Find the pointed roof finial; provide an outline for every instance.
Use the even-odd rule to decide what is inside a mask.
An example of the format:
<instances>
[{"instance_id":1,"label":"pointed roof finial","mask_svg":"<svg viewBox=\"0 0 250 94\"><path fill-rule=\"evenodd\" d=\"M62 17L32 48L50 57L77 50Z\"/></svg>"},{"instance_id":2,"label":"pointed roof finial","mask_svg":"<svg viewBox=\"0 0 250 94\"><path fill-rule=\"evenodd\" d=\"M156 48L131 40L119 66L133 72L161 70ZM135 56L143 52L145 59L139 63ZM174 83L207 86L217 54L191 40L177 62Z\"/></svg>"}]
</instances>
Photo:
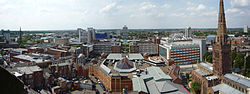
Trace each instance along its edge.
<instances>
[{"instance_id":1,"label":"pointed roof finial","mask_svg":"<svg viewBox=\"0 0 250 94\"><path fill-rule=\"evenodd\" d=\"M220 0L219 10L218 23L218 29L216 41L218 44L222 44L223 45L227 43L227 39L226 26L225 14L224 9L224 5L223 0Z\"/></svg>"}]
</instances>

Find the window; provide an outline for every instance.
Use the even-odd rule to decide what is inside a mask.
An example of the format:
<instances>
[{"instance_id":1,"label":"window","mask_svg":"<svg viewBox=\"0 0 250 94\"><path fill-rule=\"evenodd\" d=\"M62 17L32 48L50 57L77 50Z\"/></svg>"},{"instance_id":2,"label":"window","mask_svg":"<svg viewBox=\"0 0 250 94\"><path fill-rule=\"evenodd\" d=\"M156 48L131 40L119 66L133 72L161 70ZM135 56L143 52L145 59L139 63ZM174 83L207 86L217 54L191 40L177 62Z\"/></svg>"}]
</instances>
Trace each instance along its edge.
<instances>
[{"instance_id":1,"label":"window","mask_svg":"<svg viewBox=\"0 0 250 94\"><path fill-rule=\"evenodd\" d=\"M29 75L29 79L33 78L32 77L32 75Z\"/></svg>"}]
</instances>

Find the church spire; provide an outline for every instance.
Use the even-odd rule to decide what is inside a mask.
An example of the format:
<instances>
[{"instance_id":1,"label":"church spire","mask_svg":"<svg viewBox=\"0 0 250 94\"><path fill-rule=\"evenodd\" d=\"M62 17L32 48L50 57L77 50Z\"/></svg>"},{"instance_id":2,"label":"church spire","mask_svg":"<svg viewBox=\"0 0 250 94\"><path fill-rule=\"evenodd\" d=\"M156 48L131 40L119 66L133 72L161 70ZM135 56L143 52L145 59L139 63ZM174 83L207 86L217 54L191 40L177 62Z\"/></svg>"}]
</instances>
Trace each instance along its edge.
<instances>
[{"instance_id":1,"label":"church spire","mask_svg":"<svg viewBox=\"0 0 250 94\"><path fill-rule=\"evenodd\" d=\"M216 40L216 44L213 45L213 73L218 76L220 76L228 73L232 73L232 65L231 61L232 57L231 50L231 45L227 43L227 38L226 27L226 23L224 9L223 0L220 0L219 12L218 23L218 30Z\"/></svg>"},{"instance_id":2,"label":"church spire","mask_svg":"<svg viewBox=\"0 0 250 94\"><path fill-rule=\"evenodd\" d=\"M226 29L227 31L226 27L226 23L224 9L224 5L223 0L220 0L219 12L218 21L218 29L217 36L216 40L217 44L225 45L227 42L227 36Z\"/></svg>"}]
</instances>

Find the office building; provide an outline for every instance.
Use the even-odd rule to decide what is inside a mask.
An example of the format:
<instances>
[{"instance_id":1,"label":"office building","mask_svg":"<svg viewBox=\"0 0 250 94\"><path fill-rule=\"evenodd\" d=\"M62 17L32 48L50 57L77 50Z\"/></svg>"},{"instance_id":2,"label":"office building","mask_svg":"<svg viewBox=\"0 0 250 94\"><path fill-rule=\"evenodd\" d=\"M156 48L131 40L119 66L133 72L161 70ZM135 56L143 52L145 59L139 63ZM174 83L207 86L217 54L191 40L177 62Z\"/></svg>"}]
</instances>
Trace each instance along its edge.
<instances>
[{"instance_id":1,"label":"office building","mask_svg":"<svg viewBox=\"0 0 250 94\"><path fill-rule=\"evenodd\" d=\"M185 29L185 37L188 38L192 38L193 37L191 29L191 27L189 27Z\"/></svg>"},{"instance_id":2,"label":"office building","mask_svg":"<svg viewBox=\"0 0 250 94\"><path fill-rule=\"evenodd\" d=\"M159 55L165 60L173 60L173 61L176 65L193 64L199 62L200 62L200 48L199 44L194 43L187 41L189 42L176 42L165 44L160 44L159 47ZM167 65L169 65L168 63Z\"/></svg>"},{"instance_id":3,"label":"office building","mask_svg":"<svg viewBox=\"0 0 250 94\"><path fill-rule=\"evenodd\" d=\"M143 54L156 55L157 53L157 49L158 45L156 43L149 41L138 41L136 42L130 43L130 45L129 52L132 53L139 53Z\"/></svg>"},{"instance_id":4,"label":"office building","mask_svg":"<svg viewBox=\"0 0 250 94\"><path fill-rule=\"evenodd\" d=\"M129 30L128 32L128 27L125 25L122 30L121 32L122 36L122 40L123 39L127 40L128 38L128 34Z\"/></svg>"},{"instance_id":5,"label":"office building","mask_svg":"<svg viewBox=\"0 0 250 94\"><path fill-rule=\"evenodd\" d=\"M95 34L96 30L93 28L91 27L87 29L88 31L88 39L87 43L92 43L93 40L95 40Z\"/></svg>"},{"instance_id":6,"label":"office building","mask_svg":"<svg viewBox=\"0 0 250 94\"><path fill-rule=\"evenodd\" d=\"M244 25L244 33L248 33L248 26L246 25Z\"/></svg>"},{"instance_id":7,"label":"office building","mask_svg":"<svg viewBox=\"0 0 250 94\"><path fill-rule=\"evenodd\" d=\"M193 39L193 43L195 43L199 45L200 49L200 61L202 61L203 57L202 59L203 54L207 51L206 40L202 39Z\"/></svg>"},{"instance_id":8,"label":"office building","mask_svg":"<svg viewBox=\"0 0 250 94\"><path fill-rule=\"evenodd\" d=\"M93 45L93 53L95 54L99 54L99 55L103 53L109 54L110 53L120 53L121 51L121 43L120 42L116 42L109 41L105 42L98 42L94 44Z\"/></svg>"},{"instance_id":9,"label":"office building","mask_svg":"<svg viewBox=\"0 0 250 94\"><path fill-rule=\"evenodd\" d=\"M88 42L88 32L87 31L82 29L83 28L79 28L77 29L79 36L79 42L86 43Z\"/></svg>"},{"instance_id":10,"label":"office building","mask_svg":"<svg viewBox=\"0 0 250 94\"><path fill-rule=\"evenodd\" d=\"M55 38L53 42L56 44L64 45L69 44L69 38Z\"/></svg>"}]
</instances>

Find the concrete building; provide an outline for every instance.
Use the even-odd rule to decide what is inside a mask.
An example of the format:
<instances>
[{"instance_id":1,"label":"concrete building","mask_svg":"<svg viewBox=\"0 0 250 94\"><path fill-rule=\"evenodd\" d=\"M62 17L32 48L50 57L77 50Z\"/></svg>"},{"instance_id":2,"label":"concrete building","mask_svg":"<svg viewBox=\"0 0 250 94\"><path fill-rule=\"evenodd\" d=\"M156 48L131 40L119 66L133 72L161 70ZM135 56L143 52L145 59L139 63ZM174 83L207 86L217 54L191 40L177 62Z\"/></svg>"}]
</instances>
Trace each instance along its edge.
<instances>
[{"instance_id":1,"label":"concrete building","mask_svg":"<svg viewBox=\"0 0 250 94\"><path fill-rule=\"evenodd\" d=\"M86 43L88 42L88 32L87 31L82 29L83 28L78 28L77 30L79 37L79 42Z\"/></svg>"},{"instance_id":2,"label":"concrete building","mask_svg":"<svg viewBox=\"0 0 250 94\"><path fill-rule=\"evenodd\" d=\"M130 50L129 48L130 53L139 53L143 54L156 55L157 53L157 49L158 45L156 43L149 41L137 41L139 42L130 43Z\"/></svg>"},{"instance_id":3,"label":"concrete building","mask_svg":"<svg viewBox=\"0 0 250 94\"><path fill-rule=\"evenodd\" d=\"M193 37L191 29L191 27L189 27L185 29L185 37L188 38L192 38Z\"/></svg>"},{"instance_id":4,"label":"concrete building","mask_svg":"<svg viewBox=\"0 0 250 94\"><path fill-rule=\"evenodd\" d=\"M94 44L93 45L93 51L95 54L99 54L106 53L106 54L113 53L117 53L121 52L121 43L119 42L113 42L109 41L107 42L98 42Z\"/></svg>"},{"instance_id":5,"label":"concrete building","mask_svg":"<svg viewBox=\"0 0 250 94\"><path fill-rule=\"evenodd\" d=\"M84 45L84 43L82 47L81 45L81 47L83 51L83 55L86 55L84 56L89 57L91 55L89 54L93 52L93 45L88 44Z\"/></svg>"},{"instance_id":6,"label":"concrete building","mask_svg":"<svg viewBox=\"0 0 250 94\"><path fill-rule=\"evenodd\" d=\"M195 43L199 45L200 49L200 61L202 61L203 57L202 59L203 54L207 51L206 40L202 39L193 39L193 43Z\"/></svg>"},{"instance_id":7,"label":"concrete building","mask_svg":"<svg viewBox=\"0 0 250 94\"><path fill-rule=\"evenodd\" d=\"M69 44L69 38L56 38L52 41L56 44L64 45Z\"/></svg>"},{"instance_id":8,"label":"concrete building","mask_svg":"<svg viewBox=\"0 0 250 94\"><path fill-rule=\"evenodd\" d=\"M126 39L124 40L128 39L128 34L129 30L128 32L128 27L125 25L122 30L121 32L122 38L122 39Z\"/></svg>"},{"instance_id":9,"label":"concrete building","mask_svg":"<svg viewBox=\"0 0 250 94\"><path fill-rule=\"evenodd\" d=\"M246 25L244 25L244 33L248 33L248 26Z\"/></svg>"},{"instance_id":10,"label":"concrete building","mask_svg":"<svg viewBox=\"0 0 250 94\"><path fill-rule=\"evenodd\" d=\"M88 34L88 39L87 43L92 43L93 40L95 40L95 34L96 30L93 28L91 27L87 29L88 31L87 30Z\"/></svg>"},{"instance_id":11,"label":"concrete building","mask_svg":"<svg viewBox=\"0 0 250 94\"><path fill-rule=\"evenodd\" d=\"M175 64L178 65L189 64L193 64L199 62L200 62L200 46L197 44L190 42L172 42L174 43L167 44L163 44L159 45L159 55L165 60L170 60L172 59Z\"/></svg>"}]
</instances>

